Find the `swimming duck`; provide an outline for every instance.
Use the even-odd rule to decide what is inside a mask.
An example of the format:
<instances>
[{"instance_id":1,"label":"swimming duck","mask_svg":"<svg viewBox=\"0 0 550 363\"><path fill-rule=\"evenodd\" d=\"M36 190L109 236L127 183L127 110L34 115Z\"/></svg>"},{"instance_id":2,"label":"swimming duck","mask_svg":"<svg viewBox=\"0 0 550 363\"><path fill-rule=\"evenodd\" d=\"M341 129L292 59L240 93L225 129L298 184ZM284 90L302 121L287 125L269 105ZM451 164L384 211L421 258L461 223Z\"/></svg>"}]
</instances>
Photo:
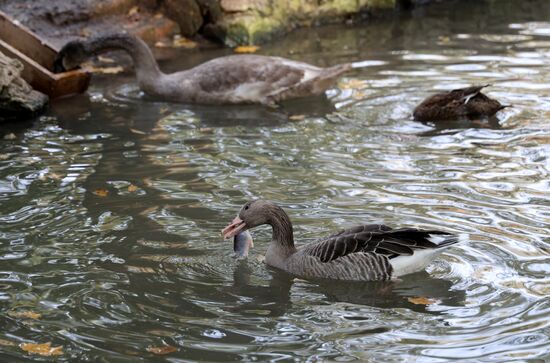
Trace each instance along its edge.
<instances>
[{"instance_id":1,"label":"swimming duck","mask_svg":"<svg viewBox=\"0 0 550 363\"><path fill-rule=\"evenodd\" d=\"M269 265L286 271L299 277L362 281L387 280L424 269L443 249L458 242L460 238L449 233L435 230L421 230L413 228L393 229L385 225L377 224L361 225L343 230L297 249L294 244L293 228L290 219L284 210L273 202L262 200L248 201L241 209L237 217L222 232L224 238L230 238L246 230L265 224L272 225L272 239L265 256L265 262Z\"/></svg>"},{"instance_id":2,"label":"swimming duck","mask_svg":"<svg viewBox=\"0 0 550 363\"><path fill-rule=\"evenodd\" d=\"M59 72L76 68L83 62L89 58L107 51L122 50L128 53L133 61L140 89L147 94L164 100L187 103L228 104L257 103L272 106L285 99L322 94L325 90L332 86L341 75L352 68L351 64L341 64L326 68L319 67L305 63L278 57L246 54L225 56L211 60L190 69L170 74L161 72L151 51L144 41L137 37L124 33L117 33L100 36L83 41L78 40L67 43L60 51L54 65L54 71Z\"/></svg>"},{"instance_id":3,"label":"swimming duck","mask_svg":"<svg viewBox=\"0 0 550 363\"><path fill-rule=\"evenodd\" d=\"M483 85L457 89L446 92L438 93L428 97L415 108L413 112L414 119L418 121L433 121L457 119L472 119L490 117L500 110L509 106L503 105L494 99L490 98L481 92L482 89L491 85Z\"/></svg>"}]
</instances>

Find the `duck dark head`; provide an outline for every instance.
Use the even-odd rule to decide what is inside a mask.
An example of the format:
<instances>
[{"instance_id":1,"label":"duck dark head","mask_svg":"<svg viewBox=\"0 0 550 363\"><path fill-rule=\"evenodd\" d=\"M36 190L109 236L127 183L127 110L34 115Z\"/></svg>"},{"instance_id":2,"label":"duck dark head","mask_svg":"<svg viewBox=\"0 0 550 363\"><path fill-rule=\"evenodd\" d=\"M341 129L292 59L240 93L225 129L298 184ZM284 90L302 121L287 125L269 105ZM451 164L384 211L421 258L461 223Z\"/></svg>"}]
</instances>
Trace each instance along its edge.
<instances>
[{"instance_id":1,"label":"duck dark head","mask_svg":"<svg viewBox=\"0 0 550 363\"><path fill-rule=\"evenodd\" d=\"M241 232L234 236L234 251L237 257L243 258L248 256L249 250L251 248L254 246L252 236L248 231L243 231L245 232Z\"/></svg>"}]
</instances>

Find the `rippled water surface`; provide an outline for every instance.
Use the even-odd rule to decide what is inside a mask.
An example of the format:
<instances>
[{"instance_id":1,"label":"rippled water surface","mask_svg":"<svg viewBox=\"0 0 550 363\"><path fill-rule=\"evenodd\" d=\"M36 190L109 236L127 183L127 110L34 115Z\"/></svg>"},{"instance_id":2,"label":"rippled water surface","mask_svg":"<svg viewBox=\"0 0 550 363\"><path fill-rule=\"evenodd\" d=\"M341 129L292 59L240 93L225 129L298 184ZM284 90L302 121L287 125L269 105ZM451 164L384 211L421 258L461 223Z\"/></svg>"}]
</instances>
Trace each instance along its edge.
<instances>
[{"instance_id":1,"label":"rippled water surface","mask_svg":"<svg viewBox=\"0 0 550 363\"><path fill-rule=\"evenodd\" d=\"M327 99L307 99L286 104L280 111L257 107L200 107L154 102L139 95L131 75L96 77L88 94L55 102L48 115L31 124L3 126L0 158L0 360L51 359L24 352L21 343L48 343L62 348L61 360L113 361L163 360L250 361L358 360L375 362L512 361L549 361L550 305L549 248L550 204L550 4L546 1L458 1L419 9L411 14L370 21L369 25L302 30L261 49L262 54L281 55L326 66L346 61L379 60L386 64L353 71L327 94ZM234 260L230 241L221 241L220 232L246 200L260 197L276 201L286 209L294 222L298 244L306 243L339 228L363 222L382 222L395 226L414 226L469 233L471 243L448 250L425 271L392 283L317 283L294 278L265 266L261 260L271 234L267 227L254 230L255 246L248 261ZM495 120L432 125L411 121L411 108L434 90L491 83L488 94L513 107L501 111ZM176 59L162 63L164 69L179 69L228 52L219 50L179 53Z\"/></svg>"}]
</instances>

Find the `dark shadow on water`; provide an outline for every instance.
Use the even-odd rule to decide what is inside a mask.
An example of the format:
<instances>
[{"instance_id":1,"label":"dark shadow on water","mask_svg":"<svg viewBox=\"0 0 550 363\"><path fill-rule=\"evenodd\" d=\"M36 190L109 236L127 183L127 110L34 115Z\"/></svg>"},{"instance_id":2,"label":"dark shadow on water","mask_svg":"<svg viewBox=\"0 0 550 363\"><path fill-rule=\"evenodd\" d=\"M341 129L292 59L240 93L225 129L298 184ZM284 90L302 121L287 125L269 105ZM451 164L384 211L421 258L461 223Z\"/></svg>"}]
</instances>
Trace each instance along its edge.
<instances>
[{"instance_id":1,"label":"dark shadow on water","mask_svg":"<svg viewBox=\"0 0 550 363\"><path fill-rule=\"evenodd\" d=\"M246 260L239 260L233 274L234 282L231 288L232 293L249 298L249 301L243 303L233 307L229 310L238 311L242 314L249 314L256 315L258 310L266 311L268 316L283 316L292 305L290 292L293 282L293 277L282 271L271 271L271 278L268 286L255 285L252 280L252 269Z\"/></svg>"},{"instance_id":2,"label":"dark shadow on water","mask_svg":"<svg viewBox=\"0 0 550 363\"><path fill-rule=\"evenodd\" d=\"M434 278L424 271L404 276L394 281L358 282L347 282L321 281L316 285L312 285L312 291L321 292L326 295L328 301L335 302L344 302L389 309L404 308L419 312L428 312L427 306L435 302L453 306L462 306L465 300L465 291L451 290L453 285L452 281Z\"/></svg>"},{"instance_id":3,"label":"dark shadow on water","mask_svg":"<svg viewBox=\"0 0 550 363\"><path fill-rule=\"evenodd\" d=\"M432 128L432 129L418 134L418 136L425 136L429 137L432 136L454 134L464 129L480 129L501 130L503 128L498 117L494 116L488 118L472 120L467 119L453 120L448 120L433 122L425 122L419 121L419 122Z\"/></svg>"},{"instance_id":4,"label":"dark shadow on water","mask_svg":"<svg viewBox=\"0 0 550 363\"><path fill-rule=\"evenodd\" d=\"M327 280L308 280L308 285L304 288L313 294L323 294L328 302L342 302L387 309L404 308L423 313L438 314L427 307L433 304L442 304L448 306L463 306L465 299L465 291L452 289L453 281L431 277L426 271L415 273L390 281L358 282ZM234 284L232 288L233 293L250 298L248 302L244 303L233 309L241 312L260 309L270 311L269 316L281 316L291 307L291 290L295 277L285 272L273 268L269 268L271 279L268 286L260 286L253 283L251 278L252 270L245 261L240 261L234 271Z\"/></svg>"}]
</instances>

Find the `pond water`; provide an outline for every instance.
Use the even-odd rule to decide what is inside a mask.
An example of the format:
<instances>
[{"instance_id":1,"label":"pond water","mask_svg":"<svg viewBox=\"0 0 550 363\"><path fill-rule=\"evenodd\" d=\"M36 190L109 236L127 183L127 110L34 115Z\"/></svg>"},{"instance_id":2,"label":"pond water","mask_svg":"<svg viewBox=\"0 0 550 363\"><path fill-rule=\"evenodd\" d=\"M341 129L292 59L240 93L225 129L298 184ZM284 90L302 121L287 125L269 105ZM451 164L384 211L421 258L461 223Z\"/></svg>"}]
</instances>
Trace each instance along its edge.
<instances>
[{"instance_id":1,"label":"pond water","mask_svg":"<svg viewBox=\"0 0 550 363\"><path fill-rule=\"evenodd\" d=\"M95 77L89 93L55 102L46 116L29 124L3 126L0 157L0 361L53 360L23 351L21 343L48 343L63 350L58 360L112 362L161 360L174 361L282 361L355 360L375 362L514 361L544 362L550 360L550 239L548 231L550 224L550 3L546 1L501 1L451 1L355 26L300 30L259 50L261 54L281 55L325 66L347 61L378 60L385 64L354 70L323 98L306 99L285 104L281 111L255 107L204 107L155 102L141 96L131 75ZM470 234L470 242L448 250L424 271L391 283L321 283L297 279L265 266L261 260L271 235L267 226L253 231L255 246L248 260L233 259L232 243L221 239L220 230L231 221L244 201L255 198L271 199L285 208L294 222L297 244L307 243L340 228L366 222L439 229ZM513 107L503 110L490 122L459 122L431 125L411 120L412 107L432 92L471 84L492 84L486 93ZM161 66L166 70L180 69L229 52L225 50L182 51Z\"/></svg>"}]
</instances>

